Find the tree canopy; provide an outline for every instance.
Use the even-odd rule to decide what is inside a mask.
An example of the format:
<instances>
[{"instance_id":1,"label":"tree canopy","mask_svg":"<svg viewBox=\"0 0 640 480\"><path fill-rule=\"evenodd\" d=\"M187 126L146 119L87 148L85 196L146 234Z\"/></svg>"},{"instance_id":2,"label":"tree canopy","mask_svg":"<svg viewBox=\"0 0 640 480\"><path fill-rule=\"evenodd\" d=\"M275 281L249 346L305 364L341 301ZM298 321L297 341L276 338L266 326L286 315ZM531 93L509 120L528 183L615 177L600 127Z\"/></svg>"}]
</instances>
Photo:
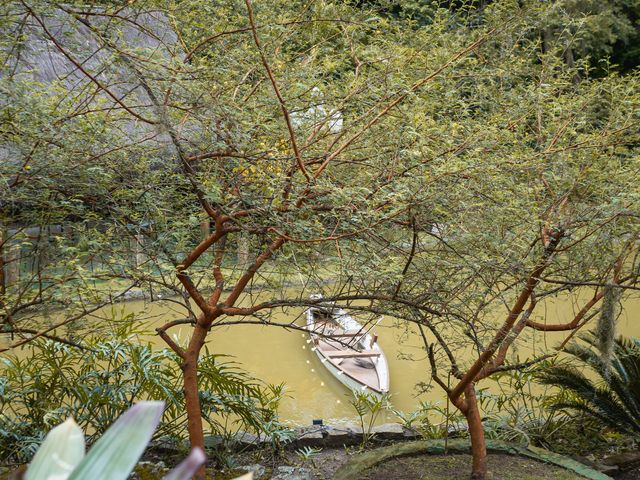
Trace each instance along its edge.
<instances>
[{"instance_id":1,"label":"tree canopy","mask_svg":"<svg viewBox=\"0 0 640 480\"><path fill-rule=\"evenodd\" d=\"M157 331L182 360L191 443L203 445L197 390L198 357L212 327L257 316L265 323L272 308L308 303L308 288L290 299L281 288L294 273L301 273L315 289L321 286L320 266L333 265L334 296L343 300L370 299L369 310L390 312L420 325L437 383L449 371L460 383L445 389L458 408L477 416L473 384L503 368L511 345L524 329L575 331L598 310L605 286L637 288L639 84L636 50L621 48L638 37L637 8L628 2L517 1L473 2L259 2L163 1L68 3L23 0L0 6L0 87L2 280L0 284L0 329L15 336L12 347L42 335L75 343L61 328L132 290L154 288L168 291L185 307L186 317ZM594 292L575 319L565 325L536 312L537 300L579 287ZM271 300L258 304L242 303L243 294L261 276L273 293ZM194 334L186 345L177 345L166 332L180 323L192 325ZM46 327L39 320L42 309L66 307L64 319ZM456 350L476 352L467 366L458 362Z\"/></svg>"}]
</instances>

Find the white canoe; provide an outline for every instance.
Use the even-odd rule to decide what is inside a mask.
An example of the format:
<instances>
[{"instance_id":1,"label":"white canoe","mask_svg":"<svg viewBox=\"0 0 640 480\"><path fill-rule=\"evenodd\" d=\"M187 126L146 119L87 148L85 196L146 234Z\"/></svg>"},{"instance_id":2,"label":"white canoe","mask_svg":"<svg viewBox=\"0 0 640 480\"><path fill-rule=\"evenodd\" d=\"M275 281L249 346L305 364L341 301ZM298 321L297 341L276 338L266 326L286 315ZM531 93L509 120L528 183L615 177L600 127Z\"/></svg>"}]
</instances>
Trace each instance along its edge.
<instances>
[{"instance_id":1,"label":"white canoe","mask_svg":"<svg viewBox=\"0 0 640 480\"><path fill-rule=\"evenodd\" d=\"M307 326L312 342L312 349L325 367L344 385L353 390L369 391L378 394L389 392L389 377L388 364L385 356L377 341L377 337L373 336L361 325L342 309L329 305L321 304L307 309Z\"/></svg>"}]
</instances>

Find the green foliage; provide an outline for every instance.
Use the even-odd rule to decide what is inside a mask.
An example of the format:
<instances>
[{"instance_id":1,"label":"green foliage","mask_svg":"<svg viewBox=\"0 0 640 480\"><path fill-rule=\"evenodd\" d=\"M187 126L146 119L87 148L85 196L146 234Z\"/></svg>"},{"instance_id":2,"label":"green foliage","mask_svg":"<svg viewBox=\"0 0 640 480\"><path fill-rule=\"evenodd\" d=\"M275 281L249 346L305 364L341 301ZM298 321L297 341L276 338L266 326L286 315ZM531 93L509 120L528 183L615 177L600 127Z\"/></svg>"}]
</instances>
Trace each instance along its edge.
<instances>
[{"instance_id":1,"label":"green foliage","mask_svg":"<svg viewBox=\"0 0 640 480\"><path fill-rule=\"evenodd\" d=\"M569 194L573 206L567 220L575 238L588 237L576 245L577 254L559 257L557 271L588 282L597 279L619 252L611 240L636 229L631 213L640 199L635 184L637 132L632 128L638 111L638 76L573 79L587 67L578 60L570 66L562 56L568 38L587 36L588 25L557 1L552 9L544 2L471 2L469 10L456 6L456 15L441 5L406 2L404 16L386 15L372 2L271 2L254 6L264 53L283 92L310 172L347 139L353 139L311 185L296 169L287 127L254 42L246 32L247 14L241 2L221 5L199 0L179 2L137 2L124 12L105 4L108 23L99 15L91 18L91 45L78 40L78 31L86 32L83 15L42 0L32 4L33 15L63 23L69 31L62 40L69 55L85 59L99 43L114 42L117 47L95 51L95 70L115 85L138 76L155 98L165 97L166 126L142 125L104 93L89 95L95 85L85 76L75 88L58 78L50 83L28 73L17 52L29 42L50 42L37 25L22 33L23 3L6 5L0 44L11 61L2 67L4 141L16 151L0 173L10 181L2 208L3 223L20 226L65 223L77 238L64 238L49 257L60 259L42 272L56 287L40 292L40 274L8 287L0 304L6 318L16 318L31 328L39 323L33 306L65 303L78 308L105 296L113 280L183 294L174 266L198 243L202 213L191 182L225 214L239 213L221 262L236 269L226 280L237 280L241 270L230 244L246 235L252 255L262 251L279 231L293 239L271 258L273 297L285 297L280 287L298 272L304 278L335 258L344 284L363 277L373 290L391 290L406 276L405 286L429 285L429 303L447 305L455 317L466 317L496 292L491 286L516 283L539 257L540 245L530 246L543 218L559 198ZM449 238L422 245L404 276L406 233L397 226L413 215L421 232L430 232L433 223L446 227ZM143 30L175 31L176 39L156 48L124 40L134 34L144 36L132 18L154 7L160 16ZM211 286L212 255L204 254L188 271L195 285ZM128 102L135 113L158 120L148 98ZM175 150L179 147L192 160L193 178L183 172ZM551 35L541 49L540 30L551 23L562 35ZM177 147L165 137L168 126L181 129ZM137 262L135 236L143 237L144 260ZM464 298L447 298L446 293L468 284ZM343 122L339 132L328 125L337 113ZM312 197L295 208L283 209L308 194ZM417 14L429 17L423 22L404 22ZM383 10L397 8L397 2L382 2ZM470 13L478 5L481 22ZM482 271L483 281L470 281ZM25 247L27 258L38 257Z\"/></svg>"},{"instance_id":2,"label":"green foliage","mask_svg":"<svg viewBox=\"0 0 640 480\"><path fill-rule=\"evenodd\" d=\"M302 459L305 461L309 460L315 457L320 453L321 453L322 449L310 447L308 446L303 448L296 450L297 455Z\"/></svg>"},{"instance_id":3,"label":"green foliage","mask_svg":"<svg viewBox=\"0 0 640 480\"><path fill-rule=\"evenodd\" d=\"M139 399L163 400L166 404L161 424L154 435L184 439L186 435L186 418L183 408L183 397L179 367L180 359L168 350L155 351L125 324L106 337L101 335L85 338L87 348L83 350L50 341L32 342L28 356L5 356L0 359L0 448L4 460L26 461L31 458L46 432L64 418L73 417L83 430L88 431L88 443L93 443L119 415ZM276 409L283 387L263 386L232 363L218 356L211 355L204 358L200 389L203 417L209 433L222 436L228 442L236 430L241 429L273 436L282 429L277 420Z\"/></svg>"},{"instance_id":4,"label":"green foliage","mask_svg":"<svg viewBox=\"0 0 640 480\"><path fill-rule=\"evenodd\" d=\"M640 8L636 2L625 0L550 0L547 4L544 20L535 35L542 40L543 45L550 40L561 40L564 46L563 51L559 52L568 62L577 59L587 60L589 67L601 75L607 74L612 65L624 72L631 71L640 64L640 52L638 45L640 30L638 23ZM374 7L382 15L410 22L416 28L423 28L433 23L434 18L445 13L449 18L450 28L461 28L484 23L492 4L500 3L493 0L479 0L439 1L427 2L411 0L371 0L356 2L360 6Z\"/></svg>"},{"instance_id":5,"label":"green foliage","mask_svg":"<svg viewBox=\"0 0 640 480\"><path fill-rule=\"evenodd\" d=\"M640 8L637 3L624 0L587 1L561 0L556 2L550 10L547 31L564 40L567 49L572 49L578 57L587 59L593 69L600 74L608 73L610 63L616 65L618 69L629 72L640 64L640 53L638 46L640 31L637 21L640 14ZM564 20L569 16L571 23Z\"/></svg>"},{"instance_id":6,"label":"green foliage","mask_svg":"<svg viewBox=\"0 0 640 480\"><path fill-rule=\"evenodd\" d=\"M369 443L374 436L373 428L378 417L384 412L391 409L391 395L387 393L381 395L369 392L358 390L352 390L352 396L350 403L356 412L362 431L362 442L360 448L364 449Z\"/></svg>"},{"instance_id":7,"label":"green foliage","mask_svg":"<svg viewBox=\"0 0 640 480\"><path fill-rule=\"evenodd\" d=\"M213 286L212 267L216 261L235 270L224 278L232 285L246 268L234 259L231 243L246 238L253 259L277 237L287 242L269 261L279 279L268 278L268 285L280 287L295 274L318 281L318 265L337 264L335 290L374 298L369 307L426 325L442 379L490 343L502 318L546 250L540 231L558 226L567 233L534 293L546 299L579 285L601 284L628 249L624 239L638 237L640 207L638 137L639 77L637 73L591 77L589 55L608 55L610 46L633 36L615 2L536 1L456 2L453 9L408 2L402 9L397 2L265 1L254 6L260 47L247 29L247 11L241 2L141 0L121 9L107 1L103 10L86 12L82 3L35 2L4 2L0 17L0 50L7 58L0 68L0 141L10 161L0 163L2 237L12 234L34 269L0 290L1 329L14 335L40 329L42 309L62 305L72 313L87 314L86 306L109 300L114 285L164 289L176 294L195 320L197 314L175 271L208 229L200 203L204 198L227 219L229 246L217 244L218 260L209 251L183 273L204 292ZM110 368L118 387L104 389L97 364L111 364L113 355L100 357L93 347L87 353L91 365L78 385L89 384L86 392L65 385L61 399L99 405L89 421L102 428L137 395L168 398L167 414L181 421L181 393L175 383L151 382L127 364ZM223 432L230 417L275 434L276 444L285 436L266 402L246 402L259 390L209 357L203 357L201 404L210 428ZM11 380L3 395L17 399L14 419L33 409L36 427L23 420L7 432L37 439L50 419L64 416L45 394L72 375L69 362L83 363L62 347L37 346L50 352L42 374L9 360L8 371L25 370L34 380ZM36 44L55 54L61 70L43 79L21 53ZM27 227L65 224L71 233L58 240L32 239ZM354 401L364 431L382 407L377 402L356 397ZM160 372L167 361L176 373L178 361L168 354L157 362L158 378L176 380L170 372ZM61 24L59 48L47 34L46 24ZM629 261L620 277L636 282L638 267ZM284 288L273 288L273 305L288 299ZM79 74L68 58L77 58L90 73ZM128 387L118 373L139 379ZM216 326L223 325L228 317L216 317ZM97 401L101 395L118 408ZM12 241L1 244L8 255ZM150 353L135 358L144 364Z\"/></svg>"},{"instance_id":8,"label":"green foliage","mask_svg":"<svg viewBox=\"0 0 640 480\"><path fill-rule=\"evenodd\" d=\"M317 469L317 465L315 461L316 457L322 452L322 448L315 448L307 446L300 449L296 450L296 455L301 459L303 463L310 462L313 467Z\"/></svg>"},{"instance_id":9,"label":"green foliage","mask_svg":"<svg viewBox=\"0 0 640 480\"><path fill-rule=\"evenodd\" d=\"M550 399L554 394L550 388L539 391L539 386L535 383L538 369L529 369L504 372L493 376L494 386L500 388L500 394L491 393L491 388L487 388L478 392L479 401L483 412L483 420L486 435L490 438L494 438L526 445L532 444L553 450L555 437L557 432L564 429L572 421L571 417L548 409ZM553 362L547 362L548 365L537 368L552 368Z\"/></svg>"},{"instance_id":10,"label":"green foliage","mask_svg":"<svg viewBox=\"0 0 640 480\"><path fill-rule=\"evenodd\" d=\"M439 439L449 437L449 432L462 422L464 418L457 409L444 407L437 402L421 401L417 409L408 414L397 410L392 411L406 428L416 431L425 439Z\"/></svg>"},{"instance_id":11,"label":"green foliage","mask_svg":"<svg viewBox=\"0 0 640 480\"><path fill-rule=\"evenodd\" d=\"M635 435L640 434L640 342L635 339L627 339L620 337L616 339L612 354L608 362L604 362L598 349L598 339L592 334L581 337L585 344L574 343L567 346L566 351L571 356L572 362L552 366L544 370L537 379L544 384L562 388L562 395L551 402L551 409L586 414L614 431ZM583 371L584 367L588 369L589 374Z\"/></svg>"}]
</instances>

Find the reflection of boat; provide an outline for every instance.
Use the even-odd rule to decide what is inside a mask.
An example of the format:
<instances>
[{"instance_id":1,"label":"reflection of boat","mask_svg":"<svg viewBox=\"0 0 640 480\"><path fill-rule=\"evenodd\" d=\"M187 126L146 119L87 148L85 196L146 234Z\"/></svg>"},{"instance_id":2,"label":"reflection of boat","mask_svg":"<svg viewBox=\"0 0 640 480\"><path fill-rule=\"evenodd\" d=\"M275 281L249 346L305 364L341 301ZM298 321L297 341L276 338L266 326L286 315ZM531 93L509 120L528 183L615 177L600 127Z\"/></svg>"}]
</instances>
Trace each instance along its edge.
<instances>
[{"instance_id":1,"label":"reflection of boat","mask_svg":"<svg viewBox=\"0 0 640 480\"><path fill-rule=\"evenodd\" d=\"M307 325L313 344L313 350L327 369L344 385L354 390L367 390L380 394L388 392L389 388L389 374L387 360L377 341L377 336L371 334L344 310L328 304L321 304L307 309ZM316 299L323 298L318 295L311 298Z\"/></svg>"}]
</instances>

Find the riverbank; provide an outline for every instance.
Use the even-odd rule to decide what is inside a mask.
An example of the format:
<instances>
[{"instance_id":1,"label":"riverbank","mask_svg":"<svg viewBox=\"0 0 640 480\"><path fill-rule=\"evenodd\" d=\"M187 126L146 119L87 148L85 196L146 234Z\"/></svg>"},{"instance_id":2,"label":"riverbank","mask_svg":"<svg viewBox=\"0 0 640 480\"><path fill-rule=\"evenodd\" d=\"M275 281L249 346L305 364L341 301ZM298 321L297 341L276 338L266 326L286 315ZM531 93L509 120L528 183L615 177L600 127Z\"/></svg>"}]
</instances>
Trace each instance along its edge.
<instances>
[{"instance_id":1,"label":"riverbank","mask_svg":"<svg viewBox=\"0 0 640 480\"><path fill-rule=\"evenodd\" d=\"M234 467L221 470L218 464L215 479L227 479L251 470L257 480L416 480L441 480L467 477L471 459L469 442L463 430L451 433L448 439L423 439L420 432L397 423L389 423L375 427L364 435L358 425L298 427L288 441L276 448L269 439L238 431L231 443L226 445L227 464ZM623 479L634 480L640 477L640 450L614 453L604 445L595 450L581 450L580 454L564 455L531 445L495 440L487 440L490 470L501 472L491 478L505 480L524 480L543 479L570 480L584 478L595 480ZM173 445L155 442L152 447L154 454L147 458L146 468L150 468L164 456L181 451ZM207 437L207 447L214 448L222 444L219 437ZM592 444L582 444L583 449L590 448Z\"/></svg>"},{"instance_id":2,"label":"riverbank","mask_svg":"<svg viewBox=\"0 0 640 480\"><path fill-rule=\"evenodd\" d=\"M233 466L221 469L210 462L211 479L227 480L251 471L255 480L445 480L468 477L470 465L469 444L466 439L406 441L389 441L377 436L366 448L346 445L321 448L295 448L295 442L276 452L267 448L239 452L232 460ZM497 480L530 480L537 479L570 480L586 479L595 480L610 480L614 478L635 478L627 476L633 472L624 472L625 477L612 477L573 459L543 449L490 440L487 444L489 455L489 470L493 473L490 478ZM165 468L162 454L156 455L151 454L141 463L132 479L149 480L160 478Z\"/></svg>"},{"instance_id":3,"label":"riverbank","mask_svg":"<svg viewBox=\"0 0 640 480\"><path fill-rule=\"evenodd\" d=\"M248 325L216 326L208 338L207 345L209 353L224 356L238 364L252 376L268 384L286 384L285 394L279 406L279 419L289 425L310 425L314 419L322 419L326 424L345 425L355 421L356 413L351 403L353 396L326 369L312 352L305 333L261 324ZM389 362L391 401L394 410L406 416L428 414L425 405L439 418L437 410L446 408L446 397L440 388L416 390L416 384L426 385L430 380L429 363L424 358L422 341L414 326L386 316L374 329ZM90 325L90 329L116 329L112 319L134 321L138 333L137 342L151 345L154 350L166 349L166 344L156 334L155 329L169 322L186 316L186 311L170 300L161 299L157 301L133 300L110 306L93 313ZM546 334L533 334L517 345L519 359L530 358L551 352L564 337L563 333L554 332ZM640 324L633 322L632 313L640 310L640 300L635 296L630 296L625 302L625 310L619 321L619 333L633 337L640 337ZM562 301L547 301L546 311L560 322L571 315L580 302L567 294ZM304 323L304 307L291 308L271 311L269 321L282 325ZM494 401L488 396L493 395L496 403L511 394L508 377L501 377L500 382L488 381L483 384L486 402ZM182 325L170 329L171 338L183 345L191 335L190 326ZM240 304L270 299L271 290L261 288L260 292ZM528 395L538 396L544 393L543 387L527 382L524 386ZM402 421L394 412L381 412L379 423ZM91 331L80 333L76 326L70 333L75 338L85 338ZM27 349L13 353L24 359L28 353ZM300 294L295 288L290 295ZM54 322L56 318L48 318L46 322Z\"/></svg>"}]
</instances>

